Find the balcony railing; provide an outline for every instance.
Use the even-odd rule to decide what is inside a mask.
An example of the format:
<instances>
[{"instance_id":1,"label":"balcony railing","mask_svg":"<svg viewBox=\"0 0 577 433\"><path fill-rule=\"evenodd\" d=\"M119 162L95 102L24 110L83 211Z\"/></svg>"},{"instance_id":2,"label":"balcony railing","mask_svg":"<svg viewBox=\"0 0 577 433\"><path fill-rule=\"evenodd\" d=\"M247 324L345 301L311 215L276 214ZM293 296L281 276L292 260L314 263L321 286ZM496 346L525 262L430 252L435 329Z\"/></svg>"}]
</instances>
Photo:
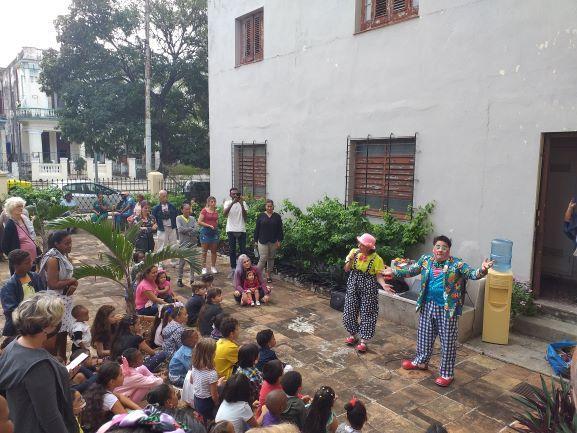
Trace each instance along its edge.
<instances>
[{"instance_id":1,"label":"balcony railing","mask_svg":"<svg viewBox=\"0 0 577 433\"><path fill-rule=\"evenodd\" d=\"M18 108L16 111L16 118L56 118L56 110L51 108Z\"/></svg>"}]
</instances>

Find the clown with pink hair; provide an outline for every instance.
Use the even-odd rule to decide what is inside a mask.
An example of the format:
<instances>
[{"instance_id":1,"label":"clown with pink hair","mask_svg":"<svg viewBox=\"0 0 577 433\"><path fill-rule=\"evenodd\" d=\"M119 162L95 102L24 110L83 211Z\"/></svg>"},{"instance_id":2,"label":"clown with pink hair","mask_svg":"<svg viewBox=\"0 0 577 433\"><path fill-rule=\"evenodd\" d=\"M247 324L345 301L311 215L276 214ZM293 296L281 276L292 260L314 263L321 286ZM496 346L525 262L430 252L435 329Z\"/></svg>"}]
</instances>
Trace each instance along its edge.
<instances>
[{"instance_id":1,"label":"clown with pink hair","mask_svg":"<svg viewBox=\"0 0 577 433\"><path fill-rule=\"evenodd\" d=\"M349 273L347 284L343 317L343 323L345 328L350 335L345 341L347 345L354 346L359 353L365 353L367 349L367 342L374 336L378 315L378 291L380 287L388 293L394 293L393 288L386 283L382 273L386 267L383 260L376 252L376 238L370 234L365 233L357 238L358 247L351 250L345 260L344 270Z\"/></svg>"}]
</instances>

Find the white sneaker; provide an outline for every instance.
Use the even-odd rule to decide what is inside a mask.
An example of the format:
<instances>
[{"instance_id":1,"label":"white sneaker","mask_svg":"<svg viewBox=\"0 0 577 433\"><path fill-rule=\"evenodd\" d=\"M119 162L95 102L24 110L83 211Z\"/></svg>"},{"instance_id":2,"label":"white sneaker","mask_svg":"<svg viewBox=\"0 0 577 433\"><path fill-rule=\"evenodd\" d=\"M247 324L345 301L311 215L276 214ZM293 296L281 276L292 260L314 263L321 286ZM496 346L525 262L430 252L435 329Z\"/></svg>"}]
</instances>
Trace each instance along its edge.
<instances>
[{"instance_id":1,"label":"white sneaker","mask_svg":"<svg viewBox=\"0 0 577 433\"><path fill-rule=\"evenodd\" d=\"M262 304L258 301L256 301L256 305L259 306Z\"/></svg>"},{"instance_id":2,"label":"white sneaker","mask_svg":"<svg viewBox=\"0 0 577 433\"><path fill-rule=\"evenodd\" d=\"M254 307L255 305L255 303L253 302L251 302L251 306Z\"/></svg>"},{"instance_id":3,"label":"white sneaker","mask_svg":"<svg viewBox=\"0 0 577 433\"><path fill-rule=\"evenodd\" d=\"M211 272L214 274L218 273L218 271L216 267L211 267Z\"/></svg>"},{"instance_id":4,"label":"white sneaker","mask_svg":"<svg viewBox=\"0 0 577 433\"><path fill-rule=\"evenodd\" d=\"M207 268L202 268L201 273L203 275L207 274Z\"/></svg>"}]
</instances>

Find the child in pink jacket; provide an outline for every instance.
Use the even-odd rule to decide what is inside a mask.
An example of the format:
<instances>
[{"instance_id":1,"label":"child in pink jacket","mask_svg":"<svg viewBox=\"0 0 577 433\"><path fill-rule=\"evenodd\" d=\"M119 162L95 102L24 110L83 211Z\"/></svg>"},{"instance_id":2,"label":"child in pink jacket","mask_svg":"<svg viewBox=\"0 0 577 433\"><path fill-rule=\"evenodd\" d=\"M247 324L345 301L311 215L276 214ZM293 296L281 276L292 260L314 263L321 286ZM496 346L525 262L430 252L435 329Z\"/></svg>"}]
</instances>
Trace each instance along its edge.
<instances>
[{"instance_id":1,"label":"child in pink jacket","mask_svg":"<svg viewBox=\"0 0 577 433\"><path fill-rule=\"evenodd\" d=\"M148 392L154 387L163 383L162 378L156 376L149 371L147 367L143 365L143 355L138 349L132 348L128 348L123 352L121 365L124 378L123 385L114 389L114 392L118 392L123 394L135 402L139 402L144 400Z\"/></svg>"}]
</instances>

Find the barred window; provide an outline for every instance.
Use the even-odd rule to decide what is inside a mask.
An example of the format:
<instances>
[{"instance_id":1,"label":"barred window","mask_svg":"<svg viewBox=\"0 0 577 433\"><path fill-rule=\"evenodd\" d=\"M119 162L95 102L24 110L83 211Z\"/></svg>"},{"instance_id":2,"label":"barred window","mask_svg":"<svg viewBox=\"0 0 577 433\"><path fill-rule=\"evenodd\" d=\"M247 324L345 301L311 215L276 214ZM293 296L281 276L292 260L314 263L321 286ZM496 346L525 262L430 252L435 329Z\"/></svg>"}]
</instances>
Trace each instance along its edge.
<instances>
[{"instance_id":1,"label":"barred window","mask_svg":"<svg viewBox=\"0 0 577 433\"><path fill-rule=\"evenodd\" d=\"M237 19L237 62L237 66L263 60L264 40L264 31L263 8Z\"/></svg>"},{"instance_id":2,"label":"barred window","mask_svg":"<svg viewBox=\"0 0 577 433\"><path fill-rule=\"evenodd\" d=\"M266 198L266 162L266 142L262 143L236 143L232 142L232 185L238 188L243 195L259 198Z\"/></svg>"},{"instance_id":3,"label":"barred window","mask_svg":"<svg viewBox=\"0 0 577 433\"><path fill-rule=\"evenodd\" d=\"M360 20L358 30L362 31L404 21L411 18L418 16L418 0L358 0L360 3Z\"/></svg>"},{"instance_id":4,"label":"barred window","mask_svg":"<svg viewBox=\"0 0 577 433\"><path fill-rule=\"evenodd\" d=\"M348 203L353 202L368 206L367 215L381 217L386 210L399 219L409 219L408 207L413 205L415 154L416 142L415 137L400 137L397 138L350 139L348 145L347 182L347 190L346 199Z\"/></svg>"}]
</instances>

